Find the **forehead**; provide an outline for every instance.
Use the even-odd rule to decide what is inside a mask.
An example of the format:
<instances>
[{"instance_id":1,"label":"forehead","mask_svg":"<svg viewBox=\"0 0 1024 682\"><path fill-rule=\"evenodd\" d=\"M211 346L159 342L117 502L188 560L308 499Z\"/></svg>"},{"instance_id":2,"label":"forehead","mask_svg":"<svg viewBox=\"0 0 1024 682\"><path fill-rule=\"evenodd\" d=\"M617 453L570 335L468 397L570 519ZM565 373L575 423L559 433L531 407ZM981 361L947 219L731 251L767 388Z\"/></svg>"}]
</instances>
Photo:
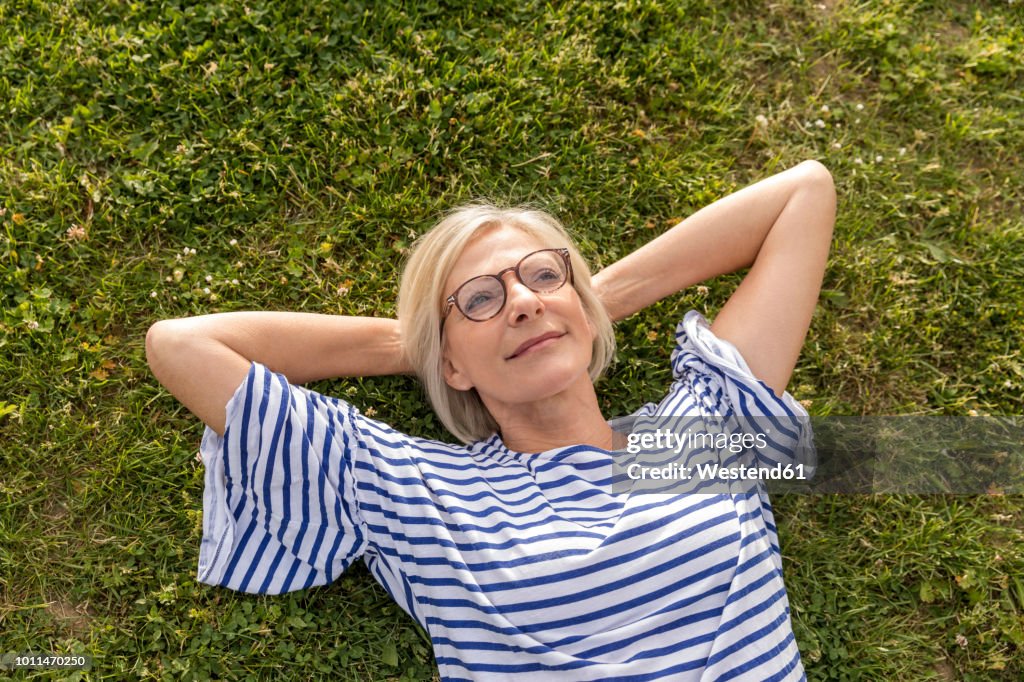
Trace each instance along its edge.
<instances>
[{"instance_id":1,"label":"forehead","mask_svg":"<svg viewBox=\"0 0 1024 682\"><path fill-rule=\"evenodd\" d=\"M453 290L467 280L478 275L494 274L505 268L513 266L524 256L539 249L550 248L556 245L543 243L537 238L515 227L499 226L474 236L457 260L453 269L447 280L447 292Z\"/></svg>"}]
</instances>

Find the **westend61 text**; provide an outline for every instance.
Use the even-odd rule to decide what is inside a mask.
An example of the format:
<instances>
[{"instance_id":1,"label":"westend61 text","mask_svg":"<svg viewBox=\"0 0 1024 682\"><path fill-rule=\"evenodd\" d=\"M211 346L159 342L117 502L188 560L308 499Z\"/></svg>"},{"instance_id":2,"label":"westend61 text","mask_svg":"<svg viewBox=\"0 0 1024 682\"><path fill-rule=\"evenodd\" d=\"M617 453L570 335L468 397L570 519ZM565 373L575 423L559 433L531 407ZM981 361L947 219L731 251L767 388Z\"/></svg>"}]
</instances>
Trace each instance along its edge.
<instances>
[{"instance_id":1,"label":"westend61 text","mask_svg":"<svg viewBox=\"0 0 1024 682\"><path fill-rule=\"evenodd\" d=\"M765 434L737 433L711 433L703 432L693 433L688 431L680 435L669 429L657 428L654 432L632 433L627 436L627 453L636 454L643 450L658 449L656 450L672 449L677 455L685 448L693 450L707 448L721 451L726 450L735 454L755 447L763 449L768 445Z\"/></svg>"},{"instance_id":2,"label":"westend61 text","mask_svg":"<svg viewBox=\"0 0 1024 682\"><path fill-rule=\"evenodd\" d=\"M627 466L626 475L633 480L700 480L704 481L715 480L807 480L803 464L777 464L769 467L759 466L748 467L744 466L725 467L718 464L699 464L692 467L683 466L673 463L658 467L649 467L636 463Z\"/></svg>"}]
</instances>

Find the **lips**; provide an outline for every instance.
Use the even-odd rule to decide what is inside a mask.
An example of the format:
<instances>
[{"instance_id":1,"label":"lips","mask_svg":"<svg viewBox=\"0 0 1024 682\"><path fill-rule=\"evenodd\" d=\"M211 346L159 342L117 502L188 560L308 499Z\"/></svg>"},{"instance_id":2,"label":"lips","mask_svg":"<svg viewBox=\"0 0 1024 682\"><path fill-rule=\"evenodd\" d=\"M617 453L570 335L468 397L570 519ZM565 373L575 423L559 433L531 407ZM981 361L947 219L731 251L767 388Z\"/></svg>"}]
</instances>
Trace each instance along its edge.
<instances>
[{"instance_id":1,"label":"lips","mask_svg":"<svg viewBox=\"0 0 1024 682\"><path fill-rule=\"evenodd\" d=\"M508 360L514 359L535 345L548 340L551 339L559 338L565 334L562 332L549 332L528 340L515 349L513 354L505 358Z\"/></svg>"}]
</instances>

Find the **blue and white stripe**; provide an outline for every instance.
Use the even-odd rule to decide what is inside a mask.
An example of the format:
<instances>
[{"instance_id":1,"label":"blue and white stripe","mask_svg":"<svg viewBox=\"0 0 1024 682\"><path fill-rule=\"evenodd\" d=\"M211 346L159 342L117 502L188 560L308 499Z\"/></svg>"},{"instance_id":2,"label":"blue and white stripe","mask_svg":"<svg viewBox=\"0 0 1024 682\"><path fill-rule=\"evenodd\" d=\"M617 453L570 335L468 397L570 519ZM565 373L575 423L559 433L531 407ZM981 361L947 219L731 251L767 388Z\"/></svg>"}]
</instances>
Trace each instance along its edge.
<instances>
[{"instance_id":1,"label":"blue and white stripe","mask_svg":"<svg viewBox=\"0 0 1024 682\"><path fill-rule=\"evenodd\" d=\"M208 428L200 448L207 468L199 581L249 592L274 594L329 583L361 555L382 586L429 632L443 680L555 679L560 680L799 680L805 677L792 631L775 527L766 493L759 487L720 494L627 494L612 490L612 453L589 446L571 446L533 455L508 450L497 435L465 447L408 436L364 416L347 403L289 383L256 362L227 405L227 428L222 438ZM807 414L787 393L780 399L753 377L736 348L714 337L701 315L691 311L679 325L672 365L675 380L666 398L638 409L633 419L674 413L709 420L747 414L793 417ZM766 461L785 461L792 444L808 435L792 431L793 420L779 419L780 434L789 425L787 437L755 456Z\"/></svg>"}]
</instances>

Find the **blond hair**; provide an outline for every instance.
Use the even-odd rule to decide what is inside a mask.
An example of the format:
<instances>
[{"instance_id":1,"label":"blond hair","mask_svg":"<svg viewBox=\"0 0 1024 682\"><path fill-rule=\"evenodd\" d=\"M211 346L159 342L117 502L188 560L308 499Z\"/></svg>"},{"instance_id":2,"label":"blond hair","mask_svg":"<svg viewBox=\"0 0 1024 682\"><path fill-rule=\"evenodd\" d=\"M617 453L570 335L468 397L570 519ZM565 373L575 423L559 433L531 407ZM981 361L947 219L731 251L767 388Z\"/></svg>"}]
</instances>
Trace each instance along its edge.
<instances>
[{"instance_id":1,"label":"blond hair","mask_svg":"<svg viewBox=\"0 0 1024 682\"><path fill-rule=\"evenodd\" d=\"M590 270L560 222L545 211L525 207L503 208L487 203L474 203L453 210L414 243L412 253L402 273L398 301L398 314L406 357L422 382L433 408L447 429L465 444L486 438L498 431L498 426L475 390L461 391L448 386L444 376L442 344L439 331L446 283L458 259L475 236L495 227L513 227L553 248L568 247L573 274L573 282L584 312L596 331L588 373L595 382L614 357L615 342L611 320L592 287Z\"/></svg>"}]
</instances>

